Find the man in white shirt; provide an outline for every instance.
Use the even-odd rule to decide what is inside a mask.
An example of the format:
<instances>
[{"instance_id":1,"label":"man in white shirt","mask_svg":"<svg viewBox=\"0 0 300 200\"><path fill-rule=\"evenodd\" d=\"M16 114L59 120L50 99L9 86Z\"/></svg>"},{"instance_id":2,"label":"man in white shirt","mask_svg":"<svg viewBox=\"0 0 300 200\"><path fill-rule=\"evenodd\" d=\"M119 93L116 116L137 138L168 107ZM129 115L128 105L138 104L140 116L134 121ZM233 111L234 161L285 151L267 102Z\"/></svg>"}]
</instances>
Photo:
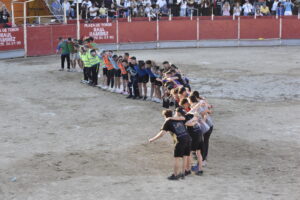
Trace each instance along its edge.
<instances>
[{"instance_id":1,"label":"man in white shirt","mask_svg":"<svg viewBox=\"0 0 300 200\"><path fill-rule=\"evenodd\" d=\"M244 16L247 16L253 14L253 7L249 2L249 0L246 0L245 4L242 6L242 8L244 12Z\"/></svg>"},{"instance_id":2,"label":"man in white shirt","mask_svg":"<svg viewBox=\"0 0 300 200\"><path fill-rule=\"evenodd\" d=\"M96 7L94 3L93 3L91 7L89 9L90 19L93 19L97 17L97 13L99 9L100 8Z\"/></svg>"},{"instance_id":3,"label":"man in white shirt","mask_svg":"<svg viewBox=\"0 0 300 200\"><path fill-rule=\"evenodd\" d=\"M157 0L156 4L160 6L158 7L161 8L166 5L167 5L167 4L166 0Z\"/></svg>"},{"instance_id":4,"label":"man in white shirt","mask_svg":"<svg viewBox=\"0 0 300 200\"><path fill-rule=\"evenodd\" d=\"M63 8L66 13L66 16L69 17L70 15L70 10L71 12L70 8L71 6L68 0L65 0L62 5Z\"/></svg>"}]
</instances>

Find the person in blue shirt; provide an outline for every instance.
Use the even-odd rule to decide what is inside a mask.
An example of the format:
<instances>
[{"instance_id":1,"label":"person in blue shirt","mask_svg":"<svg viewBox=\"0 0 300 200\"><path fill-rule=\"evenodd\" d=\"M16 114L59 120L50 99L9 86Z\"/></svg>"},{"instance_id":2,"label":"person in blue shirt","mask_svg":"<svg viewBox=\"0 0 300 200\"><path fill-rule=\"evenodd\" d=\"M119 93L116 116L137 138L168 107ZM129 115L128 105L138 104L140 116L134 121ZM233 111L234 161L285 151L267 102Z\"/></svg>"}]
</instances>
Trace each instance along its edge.
<instances>
[{"instance_id":1,"label":"person in blue shirt","mask_svg":"<svg viewBox=\"0 0 300 200\"><path fill-rule=\"evenodd\" d=\"M279 1L276 11L276 15L279 16L283 16L284 14L284 5L280 2Z\"/></svg>"},{"instance_id":2,"label":"person in blue shirt","mask_svg":"<svg viewBox=\"0 0 300 200\"><path fill-rule=\"evenodd\" d=\"M139 61L139 64L135 66L135 68L138 74L138 82L139 94L140 94L139 98L145 100L147 100L147 84L149 81L149 77L145 68L145 62L143 61Z\"/></svg>"},{"instance_id":3,"label":"person in blue shirt","mask_svg":"<svg viewBox=\"0 0 300 200\"><path fill-rule=\"evenodd\" d=\"M294 5L290 0L287 0L287 1L283 3L284 7L284 11L285 9L284 14L286 16L291 16L292 14L292 9Z\"/></svg>"},{"instance_id":4,"label":"person in blue shirt","mask_svg":"<svg viewBox=\"0 0 300 200\"><path fill-rule=\"evenodd\" d=\"M136 57L131 57L129 65L127 69L129 78L128 87L129 92L129 96L127 98L137 99L140 95L139 96L138 81L138 74L136 70L137 63L136 61Z\"/></svg>"},{"instance_id":5,"label":"person in blue shirt","mask_svg":"<svg viewBox=\"0 0 300 200\"><path fill-rule=\"evenodd\" d=\"M145 64L145 69L147 73L150 78L151 87L150 96L151 101L153 101L153 96L155 89L155 84L156 76L153 74L152 69L154 67L154 63L150 60L147 60Z\"/></svg>"}]
</instances>

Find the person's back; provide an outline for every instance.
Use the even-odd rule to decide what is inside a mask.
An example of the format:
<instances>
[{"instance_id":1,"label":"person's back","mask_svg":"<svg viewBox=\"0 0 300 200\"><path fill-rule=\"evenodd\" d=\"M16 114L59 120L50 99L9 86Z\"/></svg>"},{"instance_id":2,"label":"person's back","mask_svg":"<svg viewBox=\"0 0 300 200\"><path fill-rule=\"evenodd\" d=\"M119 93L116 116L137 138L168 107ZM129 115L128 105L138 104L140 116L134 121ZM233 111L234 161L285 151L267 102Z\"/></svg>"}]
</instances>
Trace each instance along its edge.
<instances>
[{"instance_id":1,"label":"person's back","mask_svg":"<svg viewBox=\"0 0 300 200\"><path fill-rule=\"evenodd\" d=\"M61 51L62 49L61 53L62 55L66 55L70 54L69 43L67 41L63 41L60 45Z\"/></svg>"}]
</instances>

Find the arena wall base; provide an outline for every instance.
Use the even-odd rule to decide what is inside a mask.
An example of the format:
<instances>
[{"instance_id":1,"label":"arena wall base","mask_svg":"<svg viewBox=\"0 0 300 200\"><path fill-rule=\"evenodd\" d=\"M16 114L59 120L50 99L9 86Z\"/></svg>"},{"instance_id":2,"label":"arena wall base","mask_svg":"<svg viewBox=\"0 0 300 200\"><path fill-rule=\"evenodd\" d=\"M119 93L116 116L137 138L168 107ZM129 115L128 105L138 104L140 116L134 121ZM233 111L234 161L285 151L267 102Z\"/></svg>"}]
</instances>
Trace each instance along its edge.
<instances>
[{"instance_id":1,"label":"arena wall base","mask_svg":"<svg viewBox=\"0 0 300 200\"><path fill-rule=\"evenodd\" d=\"M25 52L23 49L19 49L21 50L16 50L4 51L0 51L0 59L5 59L12 58L23 57Z\"/></svg>"}]
</instances>

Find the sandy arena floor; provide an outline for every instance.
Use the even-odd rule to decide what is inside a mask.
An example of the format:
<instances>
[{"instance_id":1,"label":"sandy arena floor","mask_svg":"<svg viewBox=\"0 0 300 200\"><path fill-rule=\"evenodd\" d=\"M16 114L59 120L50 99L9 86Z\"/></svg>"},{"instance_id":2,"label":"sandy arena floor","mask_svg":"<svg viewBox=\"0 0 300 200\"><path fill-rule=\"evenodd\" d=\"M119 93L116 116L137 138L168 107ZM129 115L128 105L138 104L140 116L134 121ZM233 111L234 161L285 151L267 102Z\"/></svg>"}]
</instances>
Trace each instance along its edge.
<instances>
[{"instance_id":1,"label":"sandy arena floor","mask_svg":"<svg viewBox=\"0 0 300 200\"><path fill-rule=\"evenodd\" d=\"M140 59L150 58L161 62L167 59L178 65L192 80L192 86L206 96L215 107L215 129L212 135L209 156L209 162L203 177L190 176L183 181L171 182L165 178L172 172L172 153L173 149L171 137L167 135L153 144L148 144L147 139L158 132L163 121L160 112L162 108L156 103L128 100L123 96L107 92L80 84L81 73L58 72L59 56L6 60L0 61L0 153L0 200L106 200L123 199L130 200L153 199L157 200L164 199L211 199L220 200L251 199L260 200L269 199L296 200L300 198L300 47L265 47L261 48L227 48L177 49L134 51L130 53Z\"/></svg>"}]
</instances>

